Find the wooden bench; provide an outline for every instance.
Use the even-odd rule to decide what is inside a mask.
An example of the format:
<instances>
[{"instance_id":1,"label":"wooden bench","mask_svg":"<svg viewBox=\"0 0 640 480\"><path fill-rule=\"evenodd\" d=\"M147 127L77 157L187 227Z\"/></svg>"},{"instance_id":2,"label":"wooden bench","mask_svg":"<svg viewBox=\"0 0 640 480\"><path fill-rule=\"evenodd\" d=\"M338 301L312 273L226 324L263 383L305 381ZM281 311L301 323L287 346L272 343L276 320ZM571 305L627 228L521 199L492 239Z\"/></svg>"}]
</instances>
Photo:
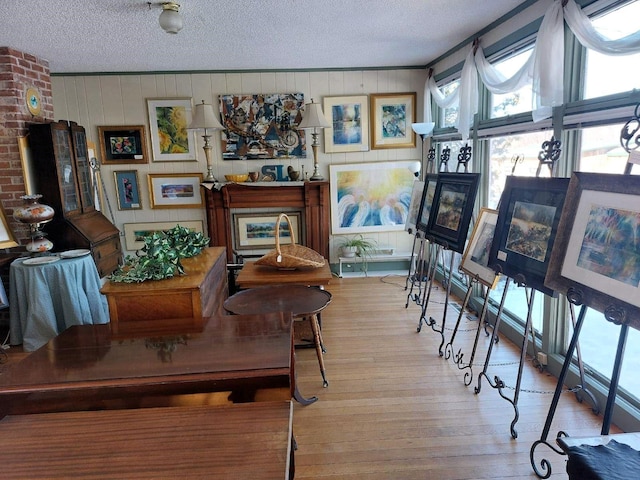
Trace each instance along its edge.
<instances>
[{"instance_id":1,"label":"wooden bench","mask_svg":"<svg viewBox=\"0 0 640 480\"><path fill-rule=\"evenodd\" d=\"M0 423L0 431L6 440L0 452L3 479L32 478L65 479L70 478L97 479L133 478L140 479L179 478L203 478L268 480L293 478L292 421L292 401L263 402L217 406L175 407L71 412L7 416Z\"/></svg>"}]
</instances>

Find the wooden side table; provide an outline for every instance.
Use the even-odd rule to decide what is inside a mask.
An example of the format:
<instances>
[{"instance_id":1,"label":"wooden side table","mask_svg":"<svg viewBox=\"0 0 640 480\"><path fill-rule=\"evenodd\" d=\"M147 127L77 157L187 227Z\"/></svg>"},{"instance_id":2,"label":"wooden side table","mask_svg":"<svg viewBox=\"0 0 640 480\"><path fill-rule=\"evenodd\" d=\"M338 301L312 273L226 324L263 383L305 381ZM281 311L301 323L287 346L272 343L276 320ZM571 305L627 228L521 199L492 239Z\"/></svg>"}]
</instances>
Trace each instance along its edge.
<instances>
[{"instance_id":1,"label":"wooden side table","mask_svg":"<svg viewBox=\"0 0 640 480\"><path fill-rule=\"evenodd\" d=\"M293 318L309 318L314 337L314 341L321 374L323 379L323 387L327 387L328 383L326 379L323 355L325 351L318 322L318 314L328 306L331 300L331 293L316 287L310 287L302 285L272 285L240 291L228 298L224 303L224 309L233 314L258 314L278 312L292 312Z\"/></svg>"}]
</instances>

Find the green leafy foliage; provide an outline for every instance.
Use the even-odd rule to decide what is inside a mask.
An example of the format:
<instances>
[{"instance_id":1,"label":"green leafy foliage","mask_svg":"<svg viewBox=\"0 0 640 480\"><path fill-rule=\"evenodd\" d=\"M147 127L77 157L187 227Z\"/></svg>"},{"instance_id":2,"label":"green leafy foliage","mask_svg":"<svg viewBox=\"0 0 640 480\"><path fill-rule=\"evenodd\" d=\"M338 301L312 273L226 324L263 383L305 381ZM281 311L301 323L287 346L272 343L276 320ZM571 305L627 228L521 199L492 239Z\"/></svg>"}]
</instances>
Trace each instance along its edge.
<instances>
[{"instance_id":1,"label":"green leafy foliage","mask_svg":"<svg viewBox=\"0 0 640 480\"><path fill-rule=\"evenodd\" d=\"M109 278L112 282L121 283L138 283L148 280L160 280L172 277L177 274L185 274L184 269L181 263L181 259L196 256L208 245L210 239L202 234L176 224L174 228L164 231L152 233L144 237L144 246L133 256L126 256L124 263Z\"/></svg>"}]
</instances>

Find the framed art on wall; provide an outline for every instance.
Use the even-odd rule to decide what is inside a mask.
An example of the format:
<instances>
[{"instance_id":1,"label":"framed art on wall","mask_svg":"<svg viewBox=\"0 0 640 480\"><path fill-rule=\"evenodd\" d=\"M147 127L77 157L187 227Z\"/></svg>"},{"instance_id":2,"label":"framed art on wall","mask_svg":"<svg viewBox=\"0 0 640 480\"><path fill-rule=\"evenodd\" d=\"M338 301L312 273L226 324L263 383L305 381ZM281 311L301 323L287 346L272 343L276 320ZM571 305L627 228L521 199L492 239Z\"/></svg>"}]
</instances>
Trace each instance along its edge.
<instances>
[{"instance_id":1,"label":"framed art on wall","mask_svg":"<svg viewBox=\"0 0 640 480\"><path fill-rule=\"evenodd\" d=\"M19 245L18 244L10 227L5 214L4 208L0 204L0 248L11 248Z\"/></svg>"},{"instance_id":2,"label":"framed art on wall","mask_svg":"<svg viewBox=\"0 0 640 480\"><path fill-rule=\"evenodd\" d=\"M300 212L282 212L287 214L291 222L293 232L289 231L289 222L281 222L279 232L275 231L276 226L279 214L264 213L248 214L234 214L235 240L235 248L242 250L247 249L272 248L275 246L275 242L276 236L280 235L280 244L286 244L291 243L292 234L297 244L303 244L300 234Z\"/></svg>"},{"instance_id":3,"label":"framed art on wall","mask_svg":"<svg viewBox=\"0 0 640 480\"><path fill-rule=\"evenodd\" d=\"M369 151L369 110L368 97L366 95L354 96L323 97L323 108L325 116L332 127L324 129L325 147L325 153L334 153L364 151Z\"/></svg>"},{"instance_id":4,"label":"framed art on wall","mask_svg":"<svg viewBox=\"0 0 640 480\"><path fill-rule=\"evenodd\" d=\"M416 121L416 93L390 93L388 94L374 94L370 95L372 149L405 148L414 148L416 144L416 136L410 125Z\"/></svg>"},{"instance_id":5,"label":"framed art on wall","mask_svg":"<svg viewBox=\"0 0 640 480\"><path fill-rule=\"evenodd\" d=\"M544 285L544 281L569 183L569 178L545 178L508 176L501 198L494 240L490 254L489 265L497 271L511 277L518 283L535 289L550 296L555 296L556 292Z\"/></svg>"},{"instance_id":6,"label":"framed art on wall","mask_svg":"<svg viewBox=\"0 0 640 480\"><path fill-rule=\"evenodd\" d=\"M148 174L148 180L151 208L198 208L204 205L200 184L203 178L202 173L187 173L185 174Z\"/></svg>"},{"instance_id":7,"label":"framed art on wall","mask_svg":"<svg viewBox=\"0 0 640 480\"><path fill-rule=\"evenodd\" d=\"M435 191L437 183L437 174L427 174L425 178L425 185L417 219L416 228L420 231L426 233L428 225L431 209L434 199Z\"/></svg>"},{"instance_id":8,"label":"framed art on wall","mask_svg":"<svg viewBox=\"0 0 640 480\"><path fill-rule=\"evenodd\" d=\"M240 95L232 94L220 96L220 112L225 129L222 133L222 154L224 160L252 159L299 158L306 158L306 144L304 131L297 128L302 119L304 107L304 93L287 93L285 94L252 94Z\"/></svg>"},{"instance_id":9,"label":"framed art on wall","mask_svg":"<svg viewBox=\"0 0 640 480\"><path fill-rule=\"evenodd\" d=\"M493 269L489 267L489 256L494 236L499 211L486 208L481 208L480 212L460 264L460 269L472 278L478 281L490 289L494 288L498 281L499 276Z\"/></svg>"},{"instance_id":10,"label":"framed art on wall","mask_svg":"<svg viewBox=\"0 0 640 480\"><path fill-rule=\"evenodd\" d=\"M437 177L436 186L428 224L426 231L426 235L435 242L455 252L462 253L464 249L475 201L480 175L476 173L440 173Z\"/></svg>"},{"instance_id":11,"label":"framed art on wall","mask_svg":"<svg viewBox=\"0 0 640 480\"><path fill-rule=\"evenodd\" d=\"M138 174L136 170L129 170L125 171L113 171L116 188L118 207L119 210L126 210L141 209L140 191L139 186Z\"/></svg>"},{"instance_id":12,"label":"framed art on wall","mask_svg":"<svg viewBox=\"0 0 640 480\"><path fill-rule=\"evenodd\" d=\"M631 321L634 328L640 329L640 176L574 172L570 182L544 284L564 294L571 300L603 312L608 320Z\"/></svg>"},{"instance_id":13,"label":"framed art on wall","mask_svg":"<svg viewBox=\"0 0 640 480\"><path fill-rule=\"evenodd\" d=\"M144 246L144 236L157 232L169 230L179 225L195 232L203 233L203 222L198 220L191 221L176 221L158 222L136 223L124 223L124 232L126 249L132 251L138 250Z\"/></svg>"},{"instance_id":14,"label":"framed art on wall","mask_svg":"<svg viewBox=\"0 0 640 480\"><path fill-rule=\"evenodd\" d=\"M111 164L141 164L148 163L147 157L146 138L145 128L142 124L138 126L98 126L98 133L101 155L101 163L106 165Z\"/></svg>"},{"instance_id":15,"label":"framed art on wall","mask_svg":"<svg viewBox=\"0 0 640 480\"><path fill-rule=\"evenodd\" d=\"M195 132L187 129L192 117L192 103L191 98L177 98L175 99L147 99L147 103L153 155L153 160L157 162L162 161L196 161L196 149Z\"/></svg>"},{"instance_id":16,"label":"framed art on wall","mask_svg":"<svg viewBox=\"0 0 640 480\"><path fill-rule=\"evenodd\" d=\"M337 165L330 165L330 185L332 234L346 234L391 231L399 231L404 229L409 211L412 189L416 178L409 168L416 162L408 161L399 161L395 162Z\"/></svg>"}]
</instances>

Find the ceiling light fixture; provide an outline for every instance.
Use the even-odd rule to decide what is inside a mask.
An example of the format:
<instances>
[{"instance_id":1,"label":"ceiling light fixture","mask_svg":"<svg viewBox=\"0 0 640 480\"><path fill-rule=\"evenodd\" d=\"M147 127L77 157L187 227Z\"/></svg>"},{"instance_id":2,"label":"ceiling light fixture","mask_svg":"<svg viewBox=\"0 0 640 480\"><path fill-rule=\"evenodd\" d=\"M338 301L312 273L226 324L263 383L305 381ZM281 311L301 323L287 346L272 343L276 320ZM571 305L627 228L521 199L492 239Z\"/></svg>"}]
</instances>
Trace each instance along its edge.
<instances>
[{"instance_id":1,"label":"ceiling light fixture","mask_svg":"<svg viewBox=\"0 0 640 480\"><path fill-rule=\"evenodd\" d=\"M161 3L163 10L159 17L159 24L164 31L171 34L177 34L183 27L183 20L179 12L180 5L175 2L172 1L168 2Z\"/></svg>"}]
</instances>

